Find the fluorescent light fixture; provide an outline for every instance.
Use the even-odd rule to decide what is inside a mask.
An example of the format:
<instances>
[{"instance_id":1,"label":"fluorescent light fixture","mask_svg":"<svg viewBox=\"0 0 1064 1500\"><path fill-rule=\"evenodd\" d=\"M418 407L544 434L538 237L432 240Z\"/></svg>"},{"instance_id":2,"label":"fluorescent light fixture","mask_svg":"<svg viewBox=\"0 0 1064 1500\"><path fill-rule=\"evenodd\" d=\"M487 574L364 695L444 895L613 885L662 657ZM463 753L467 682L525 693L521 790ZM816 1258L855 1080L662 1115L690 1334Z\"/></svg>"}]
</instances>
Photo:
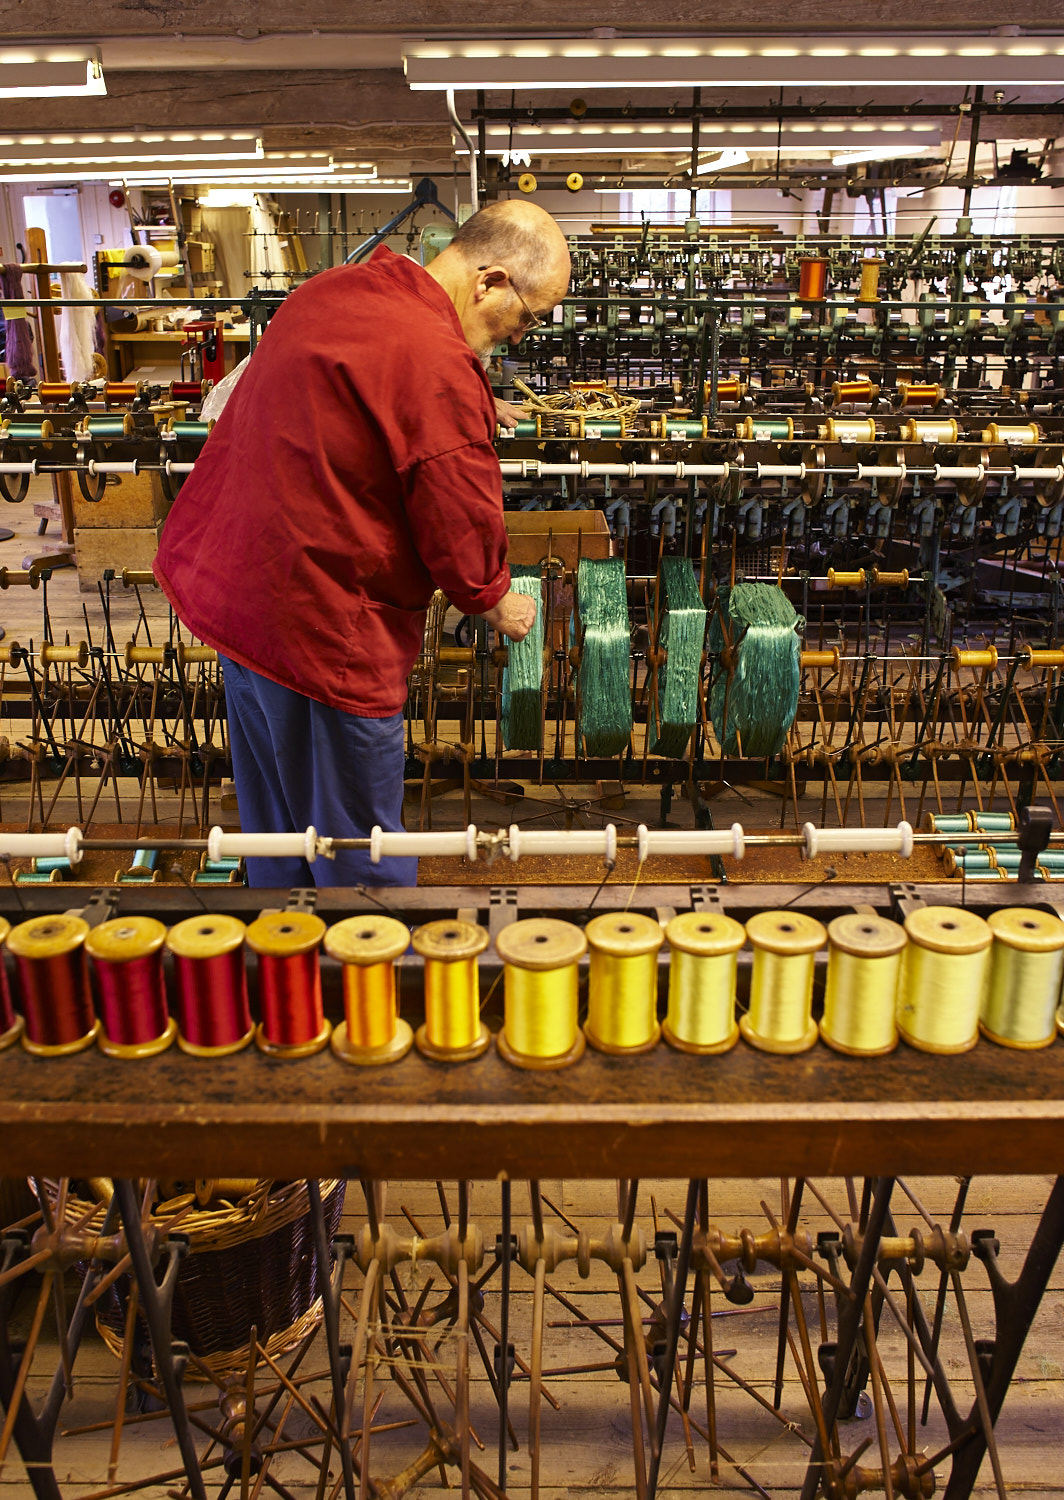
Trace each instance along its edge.
<instances>
[{"instance_id":1,"label":"fluorescent light fixture","mask_svg":"<svg viewBox=\"0 0 1064 1500\"><path fill-rule=\"evenodd\" d=\"M300 158L294 161L283 160L231 163L219 158L205 160L202 164L175 162L171 160L148 160L136 163L127 169L110 162L70 163L66 165L31 165L9 170L0 152L0 182L28 185L56 183L123 182L132 186L147 182L197 183L221 178L226 182L240 182L252 185L285 177L318 178L344 175L360 182L373 181L357 174L336 173L329 157Z\"/></svg>"},{"instance_id":2,"label":"fluorescent light fixture","mask_svg":"<svg viewBox=\"0 0 1064 1500\"><path fill-rule=\"evenodd\" d=\"M919 87L928 85L1055 86L1064 78L1064 31L1053 35L1018 37L939 34L882 34L706 37L583 40L540 38L533 54L527 45L501 40L494 45L460 41L407 44L403 59L408 85L414 90L639 88L658 87L875 86Z\"/></svg>"},{"instance_id":3,"label":"fluorescent light fixture","mask_svg":"<svg viewBox=\"0 0 1064 1500\"><path fill-rule=\"evenodd\" d=\"M783 156L823 162L844 151L889 148L892 155L911 154L907 141L929 150L940 145L940 127L937 121L891 122L849 122L787 123L781 135L776 124L702 122L698 142L702 152L743 151L749 156ZM667 155L674 163L691 144L691 123L587 124L552 122L540 126L523 121L513 124L491 124L485 133L486 153L491 158L520 152L536 159L566 156L592 156ZM461 140L455 146L458 155L468 154Z\"/></svg>"},{"instance_id":4,"label":"fluorescent light fixture","mask_svg":"<svg viewBox=\"0 0 1064 1500\"><path fill-rule=\"evenodd\" d=\"M212 187L199 194L197 200L200 207L208 209L243 208L250 210L255 206L257 195L254 189L238 186L228 187Z\"/></svg>"},{"instance_id":5,"label":"fluorescent light fixture","mask_svg":"<svg viewBox=\"0 0 1064 1500\"><path fill-rule=\"evenodd\" d=\"M378 179L370 184L358 177L299 175L260 173L256 179L233 180L230 174L201 174L184 178L161 173L154 176L148 175L134 183L128 178L112 180L111 186L165 186L168 182L183 183L209 189L265 193L325 193L375 195L411 195L413 190L411 178Z\"/></svg>"},{"instance_id":6,"label":"fluorescent light fixture","mask_svg":"<svg viewBox=\"0 0 1064 1500\"><path fill-rule=\"evenodd\" d=\"M59 97L105 95L106 91L99 51L95 48L63 47L31 47L10 46L0 48L0 99L22 97Z\"/></svg>"},{"instance_id":7,"label":"fluorescent light fixture","mask_svg":"<svg viewBox=\"0 0 1064 1500\"><path fill-rule=\"evenodd\" d=\"M715 158L699 161L695 169L696 176L720 171L749 162L750 158L747 152L740 148L729 148L720 152Z\"/></svg>"},{"instance_id":8,"label":"fluorescent light fixture","mask_svg":"<svg viewBox=\"0 0 1064 1500\"><path fill-rule=\"evenodd\" d=\"M200 135L189 133L159 134L153 132L142 134L125 133L105 136L0 136L0 163L7 169L21 167L99 164L109 173L117 166L170 161L177 163L256 160L264 157L261 138L251 132L215 133Z\"/></svg>"},{"instance_id":9,"label":"fluorescent light fixture","mask_svg":"<svg viewBox=\"0 0 1064 1500\"><path fill-rule=\"evenodd\" d=\"M843 167L869 162L912 157L925 153L929 147L898 144L892 147L883 147L876 149L860 149L841 153L832 157L832 166Z\"/></svg>"}]
</instances>

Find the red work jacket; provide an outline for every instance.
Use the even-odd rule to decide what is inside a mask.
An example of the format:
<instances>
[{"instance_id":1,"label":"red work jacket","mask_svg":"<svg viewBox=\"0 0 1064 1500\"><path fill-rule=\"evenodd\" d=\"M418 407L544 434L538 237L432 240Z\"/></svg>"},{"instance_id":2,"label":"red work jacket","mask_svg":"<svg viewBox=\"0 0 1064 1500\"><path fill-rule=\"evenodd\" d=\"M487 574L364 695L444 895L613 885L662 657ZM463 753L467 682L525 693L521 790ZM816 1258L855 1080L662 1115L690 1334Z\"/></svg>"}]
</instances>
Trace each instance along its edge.
<instances>
[{"instance_id":1,"label":"red work jacket","mask_svg":"<svg viewBox=\"0 0 1064 1500\"><path fill-rule=\"evenodd\" d=\"M509 590L500 470L492 445L496 419L490 385L463 335L452 302L435 280L416 264L381 247L365 265L337 268L314 277L289 296L275 315L170 512L154 566L157 578L183 623L210 645L275 682L330 705L367 717L389 716L403 707L407 675L421 647L426 606L436 586L464 613L483 613Z\"/></svg>"}]
</instances>

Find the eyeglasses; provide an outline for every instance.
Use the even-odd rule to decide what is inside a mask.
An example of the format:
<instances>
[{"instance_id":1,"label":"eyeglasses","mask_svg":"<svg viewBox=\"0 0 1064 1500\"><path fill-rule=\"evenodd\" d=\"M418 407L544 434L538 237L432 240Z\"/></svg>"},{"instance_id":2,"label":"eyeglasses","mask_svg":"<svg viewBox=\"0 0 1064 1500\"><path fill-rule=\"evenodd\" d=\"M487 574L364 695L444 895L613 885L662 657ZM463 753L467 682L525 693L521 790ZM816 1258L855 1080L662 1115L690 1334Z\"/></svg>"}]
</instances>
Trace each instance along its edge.
<instances>
[{"instance_id":1,"label":"eyeglasses","mask_svg":"<svg viewBox=\"0 0 1064 1500\"><path fill-rule=\"evenodd\" d=\"M527 332L544 325L544 320L531 309L514 282L511 274L507 271L507 275L511 289L518 299L524 310L522 318L522 328ZM486 270L488 266L480 266L478 270Z\"/></svg>"}]
</instances>

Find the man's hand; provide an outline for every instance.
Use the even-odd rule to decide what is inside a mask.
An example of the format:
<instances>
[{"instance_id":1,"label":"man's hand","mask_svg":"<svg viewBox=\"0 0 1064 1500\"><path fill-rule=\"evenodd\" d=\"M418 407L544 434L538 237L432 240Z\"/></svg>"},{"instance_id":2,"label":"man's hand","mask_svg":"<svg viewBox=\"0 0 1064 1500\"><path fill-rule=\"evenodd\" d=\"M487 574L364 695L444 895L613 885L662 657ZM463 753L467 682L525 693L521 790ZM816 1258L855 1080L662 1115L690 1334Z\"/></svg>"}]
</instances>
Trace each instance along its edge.
<instances>
[{"instance_id":1,"label":"man's hand","mask_svg":"<svg viewBox=\"0 0 1064 1500\"><path fill-rule=\"evenodd\" d=\"M502 597L498 603L484 614L485 620L499 632L511 640L518 641L523 640L532 627L536 619L537 607L536 601L528 595L511 591Z\"/></svg>"},{"instance_id":2,"label":"man's hand","mask_svg":"<svg viewBox=\"0 0 1064 1500\"><path fill-rule=\"evenodd\" d=\"M511 429L516 427L517 423L527 417L527 413L520 407L510 403L499 397L495 397L496 414L499 425L504 428Z\"/></svg>"}]
</instances>

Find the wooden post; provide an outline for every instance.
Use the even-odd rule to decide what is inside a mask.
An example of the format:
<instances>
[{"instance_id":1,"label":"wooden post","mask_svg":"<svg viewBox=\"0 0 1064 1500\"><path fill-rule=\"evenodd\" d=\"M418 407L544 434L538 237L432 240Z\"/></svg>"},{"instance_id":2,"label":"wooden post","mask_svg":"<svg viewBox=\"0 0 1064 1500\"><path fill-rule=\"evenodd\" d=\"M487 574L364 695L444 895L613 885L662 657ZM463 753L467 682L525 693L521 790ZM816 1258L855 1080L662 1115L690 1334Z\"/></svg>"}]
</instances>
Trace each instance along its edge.
<instances>
[{"instance_id":1,"label":"wooden post","mask_svg":"<svg viewBox=\"0 0 1064 1500\"><path fill-rule=\"evenodd\" d=\"M42 268L33 272L37 288L36 295L42 302L39 312L41 378L48 381L60 381L62 377L55 323L55 312L51 305L50 273ZM70 473L52 474L53 495L60 508L62 539L63 546L56 551L72 552L74 538L73 488ZM27 231L27 245L30 262L39 267L47 266L49 260L44 230L33 227ZM39 550L46 552L52 550L46 545Z\"/></svg>"}]
</instances>

